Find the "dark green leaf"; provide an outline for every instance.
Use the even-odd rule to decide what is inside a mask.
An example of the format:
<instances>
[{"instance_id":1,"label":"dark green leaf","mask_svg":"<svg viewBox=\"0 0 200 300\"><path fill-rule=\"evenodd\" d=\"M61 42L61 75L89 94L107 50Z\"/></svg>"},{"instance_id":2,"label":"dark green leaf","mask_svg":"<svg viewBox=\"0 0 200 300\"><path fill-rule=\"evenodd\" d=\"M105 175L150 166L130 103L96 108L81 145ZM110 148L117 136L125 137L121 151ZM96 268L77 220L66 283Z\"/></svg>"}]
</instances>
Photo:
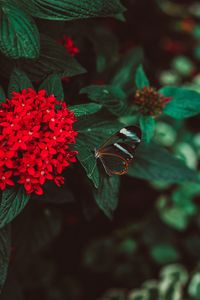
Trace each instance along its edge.
<instances>
[{"instance_id":1,"label":"dark green leaf","mask_svg":"<svg viewBox=\"0 0 200 300\"><path fill-rule=\"evenodd\" d=\"M141 65L140 64L136 71L135 78L135 82L137 89L143 89L141 88L148 87L150 85L149 82L149 81L143 69L143 66Z\"/></svg>"},{"instance_id":2,"label":"dark green leaf","mask_svg":"<svg viewBox=\"0 0 200 300\"><path fill-rule=\"evenodd\" d=\"M106 176L106 175L100 178L100 185L98 189L94 191L94 195L96 202L100 208L105 214L107 216L111 219L112 215L118 204L119 190L120 180L119 176Z\"/></svg>"},{"instance_id":3,"label":"dark green leaf","mask_svg":"<svg viewBox=\"0 0 200 300\"><path fill-rule=\"evenodd\" d=\"M13 5L7 1L1 1L0 6L0 16L1 20L0 35L0 49L5 55L16 59L21 57L30 58L34 58L38 57L39 53L39 34L36 26L33 20L29 16L25 14L23 10L22 10L14 4Z\"/></svg>"},{"instance_id":4,"label":"dark green leaf","mask_svg":"<svg viewBox=\"0 0 200 300\"><path fill-rule=\"evenodd\" d=\"M113 86L117 86L125 89L129 89L133 90L134 86L134 77L135 71L137 67L141 62L143 58L143 53L141 49L142 48L135 48L130 50L127 54L122 56L122 58L117 67L117 69L116 73L113 78L111 83Z\"/></svg>"},{"instance_id":5,"label":"dark green leaf","mask_svg":"<svg viewBox=\"0 0 200 300\"><path fill-rule=\"evenodd\" d=\"M99 175L99 171L97 167L97 162L95 157L94 150L93 153L87 145L83 140L78 140L77 138L76 148L78 151L77 157L81 164L84 168L86 172L89 179L91 179L95 187L98 188L99 184L99 180L100 176Z\"/></svg>"},{"instance_id":6,"label":"dark green leaf","mask_svg":"<svg viewBox=\"0 0 200 300\"><path fill-rule=\"evenodd\" d=\"M44 19L53 20L67 20L80 19L94 17L102 17L113 16L121 14L126 10L121 4L119 0L108 0L110 1L104 0L75 0L77 1L69 0L28 0L30 1L22 0L18 0L18 2L27 12L35 17Z\"/></svg>"},{"instance_id":7,"label":"dark green leaf","mask_svg":"<svg viewBox=\"0 0 200 300\"><path fill-rule=\"evenodd\" d=\"M161 264L176 262L179 258L179 254L176 249L176 248L169 244L165 244L167 243L163 244L158 244L152 247L151 252L150 252L152 257L153 257L155 261Z\"/></svg>"},{"instance_id":8,"label":"dark green leaf","mask_svg":"<svg viewBox=\"0 0 200 300\"><path fill-rule=\"evenodd\" d=\"M108 121L100 117L95 116L97 115L93 115L87 117L79 118L77 122L74 125L75 130L77 130L79 134L78 133L77 140L85 141L84 142L93 152L95 148L100 146L103 142L113 134L119 130L123 127L123 124L122 124L117 121Z\"/></svg>"},{"instance_id":9,"label":"dark green leaf","mask_svg":"<svg viewBox=\"0 0 200 300\"><path fill-rule=\"evenodd\" d=\"M48 95L52 95L52 94L59 100L65 99L64 98L64 93L62 85L62 82L60 78L57 74L51 74L53 75L49 75L42 83L39 88L40 89L44 89L46 90Z\"/></svg>"},{"instance_id":10,"label":"dark green leaf","mask_svg":"<svg viewBox=\"0 0 200 300\"><path fill-rule=\"evenodd\" d=\"M161 180L173 183L190 181L193 182L199 182L198 176L197 172L194 171L189 168L180 160L176 158L165 149L160 146L153 143L147 144L143 143L137 148L135 159L132 165L130 165L128 174L135 177L142 178L148 180Z\"/></svg>"},{"instance_id":11,"label":"dark green leaf","mask_svg":"<svg viewBox=\"0 0 200 300\"><path fill-rule=\"evenodd\" d=\"M9 262L10 250L11 243L10 238L10 230L9 226L7 226L5 227L0 229L0 295L6 279L8 267Z\"/></svg>"},{"instance_id":12,"label":"dark green leaf","mask_svg":"<svg viewBox=\"0 0 200 300\"><path fill-rule=\"evenodd\" d=\"M27 76L23 71L16 68L15 68L12 73L10 79L8 89L8 94L10 98L12 96L13 91L17 92L21 92L24 89L33 88L32 84L28 77Z\"/></svg>"},{"instance_id":13,"label":"dark green leaf","mask_svg":"<svg viewBox=\"0 0 200 300\"><path fill-rule=\"evenodd\" d=\"M100 73L106 70L107 69L117 60L118 56L118 41L115 35L110 31L106 28L99 27L95 27L89 30L87 36L91 41L93 43L96 54L96 58L97 70Z\"/></svg>"},{"instance_id":14,"label":"dark green leaf","mask_svg":"<svg viewBox=\"0 0 200 300\"><path fill-rule=\"evenodd\" d=\"M116 115L121 115L127 110L127 106L126 95L122 89L121 88L107 85L100 86L98 85L92 85L81 89L80 93L86 93L91 100L102 104L112 113Z\"/></svg>"},{"instance_id":15,"label":"dark green leaf","mask_svg":"<svg viewBox=\"0 0 200 300\"><path fill-rule=\"evenodd\" d=\"M26 194L25 190L21 187L17 189L18 188L12 187L14 188L7 188L2 194L2 198L0 202L0 228L1 228L13 220L23 209L26 205L30 197L30 195Z\"/></svg>"},{"instance_id":16,"label":"dark green leaf","mask_svg":"<svg viewBox=\"0 0 200 300\"><path fill-rule=\"evenodd\" d=\"M27 207L26 213L20 215L17 221L17 226L13 228L14 241L18 247L18 251L15 258L18 265L19 263L19 267L22 267L22 260L30 260L31 255L35 254L40 251L50 243L60 232L62 224L62 217L60 213L56 209L52 209L45 204L43 207L39 206L36 206L37 200L33 207Z\"/></svg>"},{"instance_id":17,"label":"dark green leaf","mask_svg":"<svg viewBox=\"0 0 200 300\"><path fill-rule=\"evenodd\" d=\"M69 109L70 110L74 112L75 116L80 117L80 116L84 116L96 113L98 111L102 108L102 105L98 104L90 103L86 104L83 104L70 106L68 107Z\"/></svg>"},{"instance_id":18,"label":"dark green leaf","mask_svg":"<svg viewBox=\"0 0 200 300\"><path fill-rule=\"evenodd\" d=\"M172 97L171 101L167 103L166 107L164 109L164 113L176 119L179 119L191 117L196 115L200 113L200 93L188 89L170 86L166 86L168 87L161 88L159 92L167 97Z\"/></svg>"},{"instance_id":19,"label":"dark green leaf","mask_svg":"<svg viewBox=\"0 0 200 300\"><path fill-rule=\"evenodd\" d=\"M153 117L149 116L145 116L141 115L139 119L140 126L142 131L142 140L143 140L148 143L150 142L154 134L155 126L155 121Z\"/></svg>"},{"instance_id":20,"label":"dark green leaf","mask_svg":"<svg viewBox=\"0 0 200 300\"><path fill-rule=\"evenodd\" d=\"M20 60L20 67L29 75L32 80L42 80L47 76L53 73L59 74L64 77L65 76L71 77L80 74L85 73L85 69L79 64L75 58L71 57L71 55L67 52L65 48L55 41L49 37L41 35L41 47L40 56L37 60L33 61L29 60Z\"/></svg>"},{"instance_id":21,"label":"dark green leaf","mask_svg":"<svg viewBox=\"0 0 200 300\"><path fill-rule=\"evenodd\" d=\"M4 91L2 87L0 85L0 103L7 101L6 100L6 96Z\"/></svg>"}]
</instances>

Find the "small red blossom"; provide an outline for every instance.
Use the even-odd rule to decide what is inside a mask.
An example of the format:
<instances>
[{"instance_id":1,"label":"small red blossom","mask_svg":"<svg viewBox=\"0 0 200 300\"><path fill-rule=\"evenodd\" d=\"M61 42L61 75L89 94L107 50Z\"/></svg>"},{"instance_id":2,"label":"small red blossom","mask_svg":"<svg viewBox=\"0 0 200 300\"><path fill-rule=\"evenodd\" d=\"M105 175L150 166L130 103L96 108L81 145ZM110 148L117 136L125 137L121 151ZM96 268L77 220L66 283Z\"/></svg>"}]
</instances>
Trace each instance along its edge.
<instances>
[{"instance_id":1,"label":"small red blossom","mask_svg":"<svg viewBox=\"0 0 200 300\"><path fill-rule=\"evenodd\" d=\"M160 94L152 87L143 87L145 88L136 91L134 99L134 104L136 104L140 113L144 115L150 115L148 116L158 117L162 112L162 111L166 105L171 99L171 98L165 96Z\"/></svg>"},{"instance_id":2,"label":"small red blossom","mask_svg":"<svg viewBox=\"0 0 200 300\"><path fill-rule=\"evenodd\" d=\"M62 44L70 55L73 56L74 56L79 53L79 48L75 46L74 42L69 36L65 35L64 35L62 40L61 41Z\"/></svg>"},{"instance_id":3,"label":"small red blossom","mask_svg":"<svg viewBox=\"0 0 200 300\"><path fill-rule=\"evenodd\" d=\"M80 50L79 49L79 48L75 46L74 42L69 36L65 35L64 35L62 40L59 41L64 47L69 54L73 57L78 54ZM70 80L70 78L66 76L64 77L62 77L62 81L68 83Z\"/></svg>"},{"instance_id":4,"label":"small red blossom","mask_svg":"<svg viewBox=\"0 0 200 300\"><path fill-rule=\"evenodd\" d=\"M73 130L73 124L76 120L73 112L68 109L66 103L56 99L54 95L47 96L45 89L38 92L30 88L21 92L13 92L11 100L7 99L6 103L2 103L0 107L0 189L5 190L7 185L12 185L16 182L23 185L27 193L35 193L39 195L43 193L42 187L47 180L53 181L59 186L64 183L64 178L60 175L67 166L76 161L76 157L77 151L70 151L70 145L75 142L77 132Z\"/></svg>"},{"instance_id":5,"label":"small red blossom","mask_svg":"<svg viewBox=\"0 0 200 300\"><path fill-rule=\"evenodd\" d=\"M1 190L5 190L6 186L7 185L14 186L14 182L9 178L12 176L12 171L4 171L3 167L1 170L0 168L0 188Z\"/></svg>"}]
</instances>

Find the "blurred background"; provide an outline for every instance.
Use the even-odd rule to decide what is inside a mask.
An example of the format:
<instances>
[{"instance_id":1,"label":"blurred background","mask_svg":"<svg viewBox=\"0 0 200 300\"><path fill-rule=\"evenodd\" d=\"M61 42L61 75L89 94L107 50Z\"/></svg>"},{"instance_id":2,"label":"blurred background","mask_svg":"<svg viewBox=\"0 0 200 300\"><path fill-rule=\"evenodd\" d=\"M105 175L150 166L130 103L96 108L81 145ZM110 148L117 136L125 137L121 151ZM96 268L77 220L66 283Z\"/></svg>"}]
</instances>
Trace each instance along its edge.
<instances>
[{"instance_id":1,"label":"blurred background","mask_svg":"<svg viewBox=\"0 0 200 300\"><path fill-rule=\"evenodd\" d=\"M18 224L16 231L16 245L22 238L23 244L15 264L15 272L12 267L12 257L9 277L1 299L55 300L180 300L200 299L200 186L196 184L171 185L165 182L152 182L126 177L122 178L119 204L112 221L108 219L99 211L90 194L81 182L73 181L75 174L67 179L75 197L68 189L66 196L68 203L53 204L35 203L37 212L35 228L29 223L28 213L20 215L17 220ZM65 85L65 91L70 96L77 88L93 82L101 82L113 74L107 71L107 60L104 67L99 63L100 72L96 75L96 50L102 45L104 53L109 53L108 62L115 50L111 47L116 47L122 58L131 48L142 47L145 70L153 85L158 88L164 85L182 85L200 92L200 1L136 0L124 0L123 4L127 7L126 21L108 19L70 22L70 25L58 22L53 31L44 21L37 21L41 31L55 36L59 30L69 35L79 49L78 57L82 64L92 71L83 78L73 79ZM155 140L167 148L193 169L198 169L200 154L200 117L177 121L163 117L157 121ZM89 28L95 28L93 34L99 36L99 44L77 34ZM48 236L43 230L37 210L41 210L41 216L48 225ZM40 231L40 240L36 239L36 230ZM12 248L12 256L15 257L15 242ZM62 227L59 217L62 213ZM31 215L35 209L31 207ZM80 194L85 196L80 200Z\"/></svg>"}]
</instances>

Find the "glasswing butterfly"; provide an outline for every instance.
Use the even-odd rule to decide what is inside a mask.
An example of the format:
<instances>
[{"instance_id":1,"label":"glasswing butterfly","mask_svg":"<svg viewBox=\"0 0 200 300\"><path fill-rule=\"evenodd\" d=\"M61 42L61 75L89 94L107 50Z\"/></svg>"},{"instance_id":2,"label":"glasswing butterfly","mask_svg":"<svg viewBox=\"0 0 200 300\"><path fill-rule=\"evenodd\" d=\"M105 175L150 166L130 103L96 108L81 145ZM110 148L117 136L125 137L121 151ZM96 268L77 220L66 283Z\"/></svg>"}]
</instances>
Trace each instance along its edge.
<instances>
[{"instance_id":1,"label":"glasswing butterfly","mask_svg":"<svg viewBox=\"0 0 200 300\"><path fill-rule=\"evenodd\" d=\"M134 158L135 150L141 141L142 134L140 128L136 126L128 126L123 128L119 131L114 134L109 138L101 145L99 149L95 149L95 156L97 160L99 158L106 172L109 176L114 175L122 175L128 173L128 167L130 163Z\"/></svg>"}]
</instances>

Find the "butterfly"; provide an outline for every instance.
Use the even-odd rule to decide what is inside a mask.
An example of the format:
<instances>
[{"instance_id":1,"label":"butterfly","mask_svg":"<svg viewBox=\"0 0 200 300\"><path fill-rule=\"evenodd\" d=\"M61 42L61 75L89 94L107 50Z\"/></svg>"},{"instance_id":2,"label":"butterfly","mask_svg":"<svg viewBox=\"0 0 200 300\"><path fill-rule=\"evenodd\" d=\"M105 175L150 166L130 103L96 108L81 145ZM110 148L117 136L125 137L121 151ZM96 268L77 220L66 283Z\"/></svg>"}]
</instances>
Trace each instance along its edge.
<instances>
[{"instance_id":1,"label":"butterfly","mask_svg":"<svg viewBox=\"0 0 200 300\"><path fill-rule=\"evenodd\" d=\"M95 157L100 160L106 172L109 176L114 175L122 175L127 173L130 162L134 159L135 150L141 141L142 134L140 128L136 126L128 126L123 128L114 134L103 143L99 148L100 149L95 149Z\"/></svg>"}]
</instances>

